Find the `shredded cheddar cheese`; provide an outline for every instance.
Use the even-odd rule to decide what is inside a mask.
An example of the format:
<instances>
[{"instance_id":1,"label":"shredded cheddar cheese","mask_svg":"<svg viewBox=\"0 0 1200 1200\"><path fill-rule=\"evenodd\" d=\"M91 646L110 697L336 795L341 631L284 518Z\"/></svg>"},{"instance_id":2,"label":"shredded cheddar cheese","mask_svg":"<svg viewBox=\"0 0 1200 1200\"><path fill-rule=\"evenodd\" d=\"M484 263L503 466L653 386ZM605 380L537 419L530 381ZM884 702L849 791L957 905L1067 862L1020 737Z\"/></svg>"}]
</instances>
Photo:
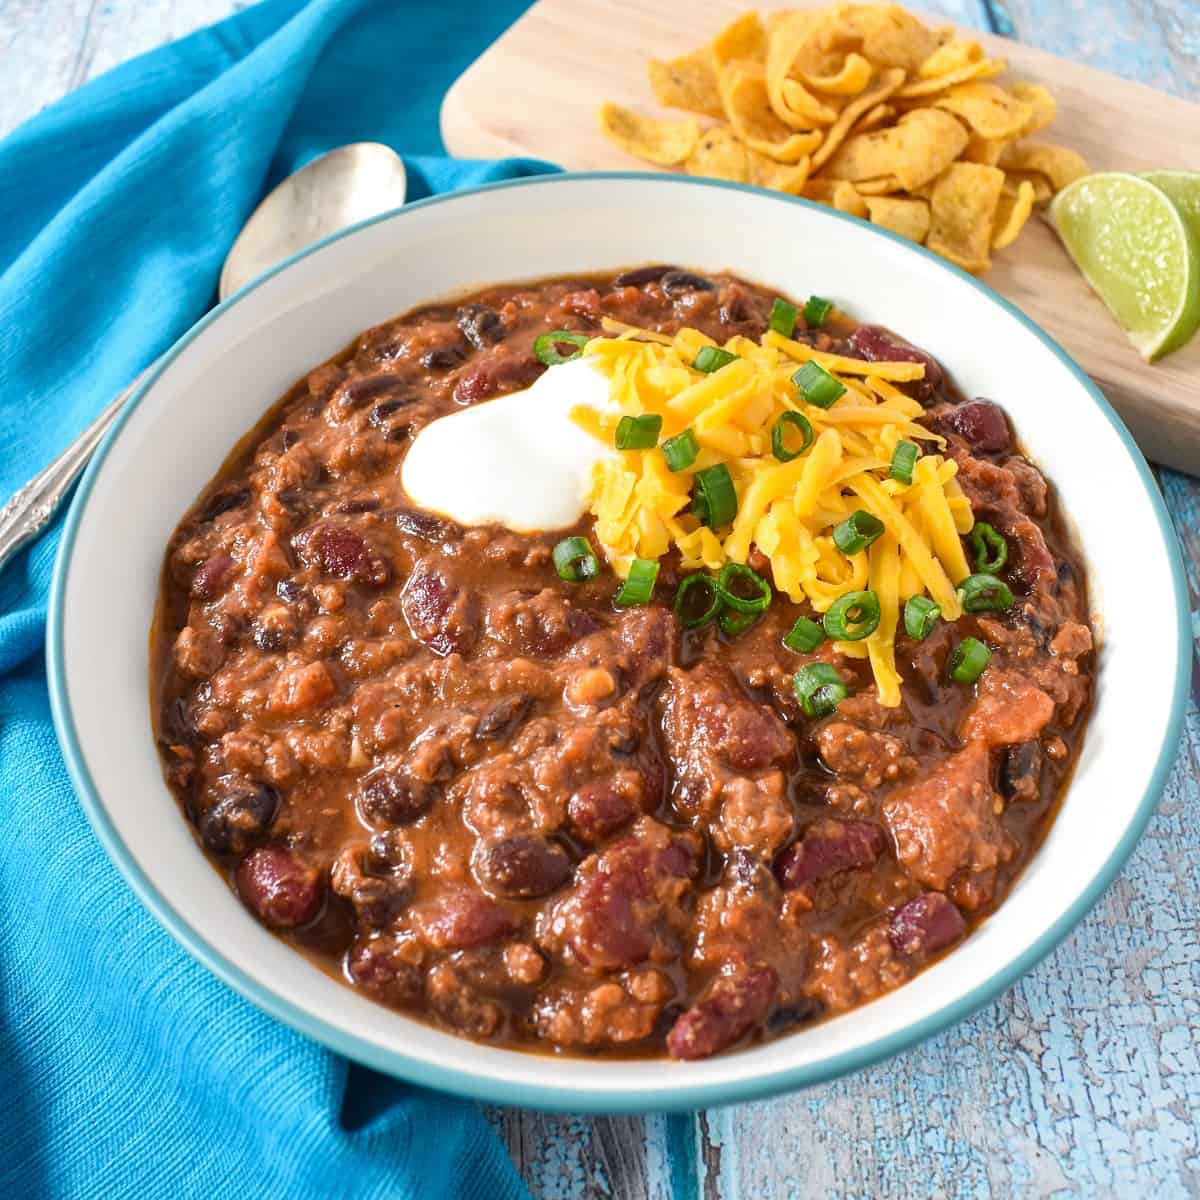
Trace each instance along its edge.
<instances>
[{"instance_id":1,"label":"shredded cheddar cheese","mask_svg":"<svg viewBox=\"0 0 1200 1200\"><path fill-rule=\"evenodd\" d=\"M591 340L583 351L609 376L612 411L577 408L571 416L610 447L621 415L661 415L661 440L692 429L700 450L687 470L670 472L660 448L622 452L599 461L595 467L588 504L596 522L596 535L618 575L625 576L634 558L657 559L674 546L685 568L716 571L729 561L745 563L753 546L769 560L776 589L823 615L845 593L870 589L878 596L881 616L877 629L863 640L834 642L836 651L869 661L882 705L899 705L901 680L895 665L896 628L906 599L927 593L950 621L962 614L955 588L970 572L959 537L972 529L973 513L955 478L957 465L940 453L944 440L917 421L922 407L893 385L923 377L923 363L871 362L824 353L771 330L758 342L734 336L722 348L738 357L708 375L693 368L697 353L713 341L694 329L683 329L673 338L608 321L605 336ZM694 473L719 462L727 465L739 503L732 523L713 530L691 512ZM791 376L805 362L816 362L843 384L847 391L827 410L803 401ZM790 411L801 413L812 425L813 443L799 456L782 463L772 454L772 432L779 417ZM861 508L882 521L885 533L857 554L844 555L833 541L833 527ZM892 458L899 441L912 441L921 447L910 485L891 477Z\"/></svg>"}]
</instances>

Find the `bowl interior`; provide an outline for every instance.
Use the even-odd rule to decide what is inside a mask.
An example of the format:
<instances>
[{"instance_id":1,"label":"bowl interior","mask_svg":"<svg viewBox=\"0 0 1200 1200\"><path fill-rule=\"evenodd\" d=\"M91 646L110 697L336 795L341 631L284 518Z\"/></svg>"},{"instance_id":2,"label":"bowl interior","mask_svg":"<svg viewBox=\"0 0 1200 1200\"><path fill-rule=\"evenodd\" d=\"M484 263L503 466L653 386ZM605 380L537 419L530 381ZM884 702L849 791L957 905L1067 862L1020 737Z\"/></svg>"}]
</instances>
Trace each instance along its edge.
<instances>
[{"instance_id":1,"label":"bowl interior","mask_svg":"<svg viewBox=\"0 0 1200 1200\"><path fill-rule=\"evenodd\" d=\"M207 965L268 1010L356 1059L422 1082L499 1101L561 1108L638 1109L727 1102L822 1080L902 1048L982 1003L1049 949L1082 914L1132 847L1163 783L1177 742L1184 657L1178 561L1151 478L1120 423L1065 356L987 289L918 249L829 210L770 194L668 177L555 177L424 202L329 241L239 295L182 340L144 389L90 471L69 518L52 605L50 657L56 719L75 784L108 851L155 914ZM1030 454L1057 485L1088 562L1093 604L1103 626L1100 693L1070 794L1050 835L1000 911L959 949L895 993L814 1029L758 1049L694 1064L549 1059L475 1045L381 1008L329 979L252 920L198 850L163 781L149 725L147 641L164 545L182 513L243 434L297 378L370 326L427 300L492 282L612 268L647 261L674 261L709 270L728 269L795 296L826 295L859 319L885 323L939 356L967 395L986 395L1006 406Z\"/></svg>"}]
</instances>

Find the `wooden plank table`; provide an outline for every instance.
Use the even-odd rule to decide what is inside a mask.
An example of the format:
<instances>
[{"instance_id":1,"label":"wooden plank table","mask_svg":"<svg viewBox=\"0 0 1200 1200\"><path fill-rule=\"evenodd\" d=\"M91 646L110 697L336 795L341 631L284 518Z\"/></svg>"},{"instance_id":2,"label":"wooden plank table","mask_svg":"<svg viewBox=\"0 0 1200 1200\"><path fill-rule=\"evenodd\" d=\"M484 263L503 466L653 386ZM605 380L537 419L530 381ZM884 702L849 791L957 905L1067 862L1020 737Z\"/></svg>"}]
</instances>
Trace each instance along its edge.
<instances>
[{"instance_id":1,"label":"wooden plank table","mask_svg":"<svg viewBox=\"0 0 1200 1200\"><path fill-rule=\"evenodd\" d=\"M1122 876L1069 940L1002 999L935 1039L866 1072L793 1097L691 1116L595 1119L500 1109L491 1112L536 1200L612 1197L622 1200L733 1200L745 1197L1130 1196L1153 1189L1154 1200L1200 1195L1200 856L1194 848L1200 817L1200 672L1180 758L1156 817ZM245 6L238 0L0 0L0 135L62 94L122 60ZM1200 0L1008 0L922 0L958 23L1014 33L1049 50L1200 99ZM1200 481L1163 471L1162 485L1186 553L1193 595L1200 595Z\"/></svg>"}]
</instances>

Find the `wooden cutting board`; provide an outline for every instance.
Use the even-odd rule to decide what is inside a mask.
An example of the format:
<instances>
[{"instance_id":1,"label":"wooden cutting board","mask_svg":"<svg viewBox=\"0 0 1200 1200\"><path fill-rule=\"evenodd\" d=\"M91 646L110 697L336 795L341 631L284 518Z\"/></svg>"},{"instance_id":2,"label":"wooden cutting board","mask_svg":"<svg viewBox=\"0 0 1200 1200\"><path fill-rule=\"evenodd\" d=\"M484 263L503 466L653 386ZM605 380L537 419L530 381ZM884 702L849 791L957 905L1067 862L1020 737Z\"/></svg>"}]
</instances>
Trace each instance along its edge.
<instances>
[{"instance_id":1,"label":"wooden cutting board","mask_svg":"<svg viewBox=\"0 0 1200 1200\"><path fill-rule=\"evenodd\" d=\"M451 154L466 157L530 156L552 161L570 170L652 169L602 139L594 115L601 100L611 100L657 114L646 76L647 57L669 58L697 47L748 5L738 0L539 0L461 76L446 95L441 114L442 135ZM1200 337L1153 366L1144 363L1075 269L1050 228L1034 218L1013 246L999 254L985 281L1039 323L1083 365L1122 414L1149 459L1200 475ZM1010 75L1044 82L1059 100L1058 119L1040 138L1074 147L1097 169L1200 168L1200 106L1018 43L974 31L992 55L1009 58Z\"/></svg>"}]
</instances>

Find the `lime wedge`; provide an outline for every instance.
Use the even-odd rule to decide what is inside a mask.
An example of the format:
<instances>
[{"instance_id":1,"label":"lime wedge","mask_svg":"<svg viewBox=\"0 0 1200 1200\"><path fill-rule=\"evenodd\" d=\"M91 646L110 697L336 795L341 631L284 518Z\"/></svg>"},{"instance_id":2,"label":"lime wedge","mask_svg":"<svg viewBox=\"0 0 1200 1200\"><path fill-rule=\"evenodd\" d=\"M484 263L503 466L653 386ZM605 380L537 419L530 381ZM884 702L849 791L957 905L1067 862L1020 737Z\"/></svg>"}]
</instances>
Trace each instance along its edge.
<instances>
[{"instance_id":1,"label":"lime wedge","mask_svg":"<svg viewBox=\"0 0 1200 1200\"><path fill-rule=\"evenodd\" d=\"M1142 173L1140 177L1149 181L1165 192L1182 214L1191 231L1194 238L1200 241L1200 172L1179 170L1158 170Z\"/></svg>"},{"instance_id":2,"label":"lime wedge","mask_svg":"<svg viewBox=\"0 0 1200 1200\"><path fill-rule=\"evenodd\" d=\"M1150 362L1183 344L1200 327L1200 251L1179 209L1157 185L1132 174L1114 172L1085 175L1058 193L1049 207L1050 219L1088 283L1099 294L1141 355Z\"/></svg>"}]
</instances>

